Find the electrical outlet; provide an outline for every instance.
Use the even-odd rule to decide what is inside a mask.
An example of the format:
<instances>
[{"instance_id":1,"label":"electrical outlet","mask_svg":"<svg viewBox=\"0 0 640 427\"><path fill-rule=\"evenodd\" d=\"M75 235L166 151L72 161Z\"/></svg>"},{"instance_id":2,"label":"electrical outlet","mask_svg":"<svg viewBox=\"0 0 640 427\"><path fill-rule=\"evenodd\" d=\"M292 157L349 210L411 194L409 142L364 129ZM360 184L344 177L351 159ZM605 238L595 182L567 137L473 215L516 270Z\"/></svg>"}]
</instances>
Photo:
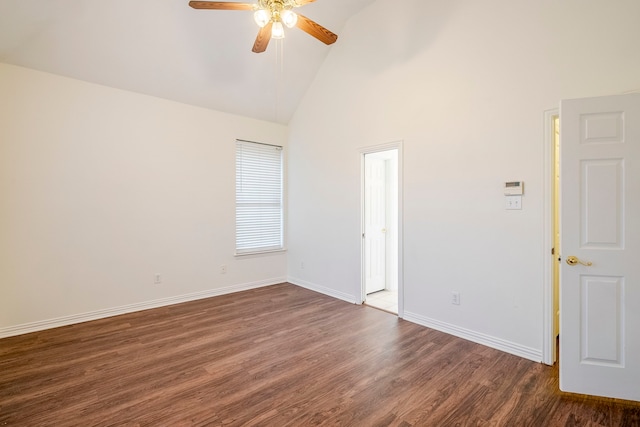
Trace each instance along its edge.
<instances>
[{"instance_id":1,"label":"electrical outlet","mask_svg":"<svg viewBox=\"0 0 640 427\"><path fill-rule=\"evenodd\" d=\"M227 266L225 265L221 265L220 268L220 274L226 274L227 272Z\"/></svg>"},{"instance_id":2,"label":"electrical outlet","mask_svg":"<svg viewBox=\"0 0 640 427\"><path fill-rule=\"evenodd\" d=\"M162 280L161 279L161 275L159 274L155 274L154 277L154 284L161 284Z\"/></svg>"},{"instance_id":3,"label":"electrical outlet","mask_svg":"<svg viewBox=\"0 0 640 427\"><path fill-rule=\"evenodd\" d=\"M451 303L454 305L460 305L460 293L456 291L453 291L451 297Z\"/></svg>"}]
</instances>

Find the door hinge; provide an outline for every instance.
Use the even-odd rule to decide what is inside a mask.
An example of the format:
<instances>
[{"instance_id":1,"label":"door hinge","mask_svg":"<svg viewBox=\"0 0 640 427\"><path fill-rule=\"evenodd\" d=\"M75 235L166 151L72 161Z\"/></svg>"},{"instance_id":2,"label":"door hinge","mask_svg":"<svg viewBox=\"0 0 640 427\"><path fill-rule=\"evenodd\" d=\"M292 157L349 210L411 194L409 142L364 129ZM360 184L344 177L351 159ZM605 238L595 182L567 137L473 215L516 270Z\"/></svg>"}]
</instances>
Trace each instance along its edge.
<instances>
[{"instance_id":1,"label":"door hinge","mask_svg":"<svg viewBox=\"0 0 640 427\"><path fill-rule=\"evenodd\" d=\"M555 248L552 248L551 250L551 254L554 255L555 255Z\"/></svg>"}]
</instances>

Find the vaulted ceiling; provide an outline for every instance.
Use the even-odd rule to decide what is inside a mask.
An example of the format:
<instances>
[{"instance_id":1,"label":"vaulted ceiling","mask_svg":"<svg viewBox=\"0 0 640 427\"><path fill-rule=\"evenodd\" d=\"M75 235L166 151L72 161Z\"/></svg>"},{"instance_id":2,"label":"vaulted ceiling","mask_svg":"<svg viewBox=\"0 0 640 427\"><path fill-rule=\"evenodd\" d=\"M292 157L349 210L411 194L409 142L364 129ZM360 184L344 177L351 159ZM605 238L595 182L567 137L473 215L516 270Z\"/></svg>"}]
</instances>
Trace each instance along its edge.
<instances>
[{"instance_id":1,"label":"vaulted ceiling","mask_svg":"<svg viewBox=\"0 0 640 427\"><path fill-rule=\"evenodd\" d=\"M112 87L264 120L287 124L331 47L323 44L297 28L287 29L285 39L280 42L272 40L266 52L261 54L250 52L258 31L250 11L195 10L188 6L187 0L0 0L0 61ZM375 0L317 0L296 10L339 35L347 20Z\"/></svg>"}]
</instances>

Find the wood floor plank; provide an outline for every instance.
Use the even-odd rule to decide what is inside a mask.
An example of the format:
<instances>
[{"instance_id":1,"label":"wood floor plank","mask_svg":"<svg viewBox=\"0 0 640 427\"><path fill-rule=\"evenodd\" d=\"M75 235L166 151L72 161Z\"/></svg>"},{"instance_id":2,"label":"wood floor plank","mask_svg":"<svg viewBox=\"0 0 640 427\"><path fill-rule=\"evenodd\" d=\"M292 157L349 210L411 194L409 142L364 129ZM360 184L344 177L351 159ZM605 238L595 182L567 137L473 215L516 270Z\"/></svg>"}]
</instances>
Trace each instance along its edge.
<instances>
[{"instance_id":1,"label":"wood floor plank","mask_svg":"<svg viewBox=\"0 0 640 427\"><path fill-rule=\"evenodd\" d=\"M401 320L390 314L369 307L353 305L288 284L274 286L145 311L0 340L0 426L108 426L119 425L152 426L304 426L309 425L354 426L640 426L640 403L565 394L558 391L558 370Z\"/></svg>"}]
</instances>

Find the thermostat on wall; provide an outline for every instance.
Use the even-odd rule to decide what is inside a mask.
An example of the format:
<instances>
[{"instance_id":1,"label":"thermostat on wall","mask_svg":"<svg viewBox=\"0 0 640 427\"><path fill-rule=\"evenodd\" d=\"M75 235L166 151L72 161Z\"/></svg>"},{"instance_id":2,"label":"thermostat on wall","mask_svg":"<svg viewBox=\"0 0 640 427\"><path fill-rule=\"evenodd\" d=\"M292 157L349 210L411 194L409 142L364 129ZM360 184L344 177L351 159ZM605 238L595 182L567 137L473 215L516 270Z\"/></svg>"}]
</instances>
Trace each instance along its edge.
<instances>
[{"instance_id":1,"label":"thermostat on wall","mask_svg":"<svg viewBox=\"0 0 640 427\"><path fill-rule=\"evenodd\" d=\"M504 189L504 194L507 195L521 195L523 194L523 190L524 184L522 181L515 181L511 182L505 182Z\"/></svg>"}]
</instances>

